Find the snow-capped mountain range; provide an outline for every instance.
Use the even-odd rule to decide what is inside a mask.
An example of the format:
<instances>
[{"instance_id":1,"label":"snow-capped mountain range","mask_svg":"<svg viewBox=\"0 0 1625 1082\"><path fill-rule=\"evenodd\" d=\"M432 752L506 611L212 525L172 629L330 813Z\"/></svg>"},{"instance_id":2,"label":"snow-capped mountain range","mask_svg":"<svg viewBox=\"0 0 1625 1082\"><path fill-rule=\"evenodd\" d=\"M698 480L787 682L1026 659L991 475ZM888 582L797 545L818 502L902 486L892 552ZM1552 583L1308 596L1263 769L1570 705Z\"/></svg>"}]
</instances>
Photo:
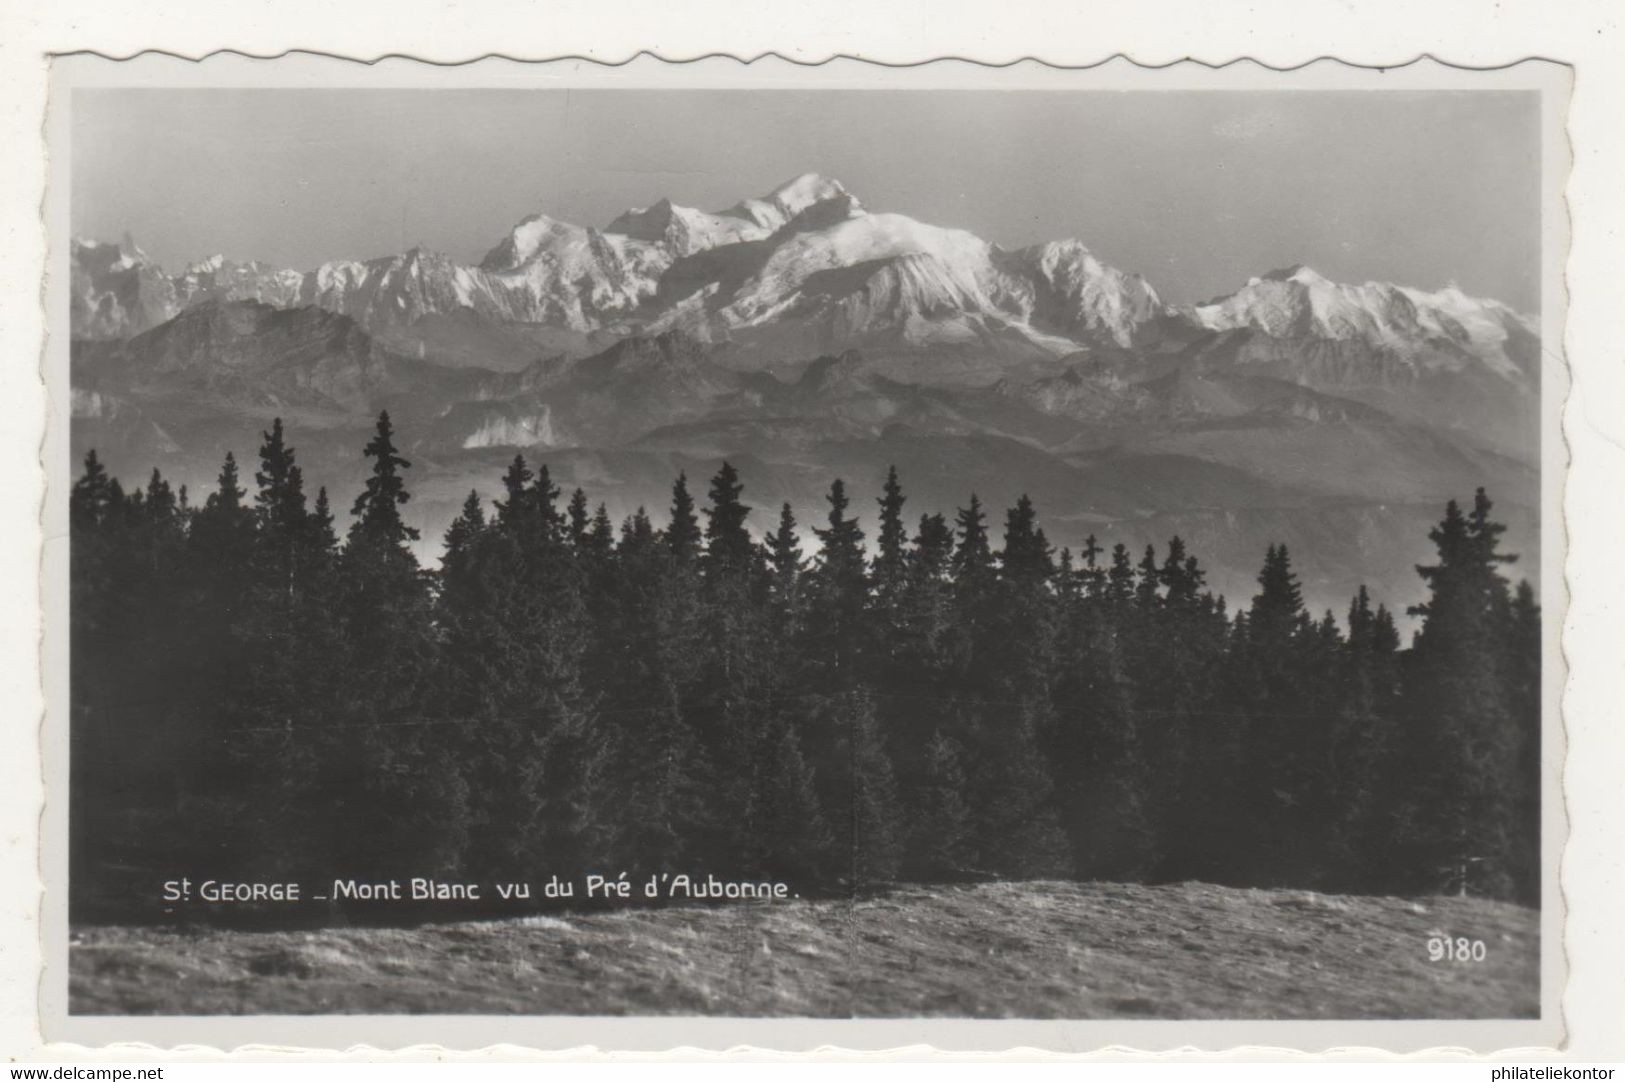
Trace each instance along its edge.
<instances>
[{"instance_id":1,"label":"snow-capped mountain range","mask_svg":"<svg viewBox=\"0 0 1625 1082\"><path fill-rule=\"evenodd\" d=\"M1434 293L1389 284L1341 285L1301 266L1256 277L1232 295L1187 308L1169 307L1147 280L1104 264L1076 239L1009 251L965 231L926 224L900 214L870 212L837 181L809 173L714 214L665 201L623 213L603 228L582 227L539 214L521 220L475 267L423 248L365 261L335 261L304 272L211 257L171 276L130 243L73 242L72 325L76 338L125 338L207 300L255 300L280 308L314 306L347 316L394 346L434 360L438 339L424 330L447 318L554 330L596 341L677 329L700 341L792 355L856 347L889 350L953 348L1002 356L1063 357L1097 346L1125 348L1174 335L1249 329L1277 339L1358 342L1412 367L1453 369L1475 362L1508 381L1528 382L1531 364L1520 344L1535 334L1534 322L1495 301L1471 298L1452 288Z\"/></svg>"},{"instance_id":2,"label":"snow-capped mountain range","mask_svg":"<svg viewBox=\"0 0 1625 1082\"><path fill-rule=\"evenodd\" d=\"M1389 348L1399 355L1427 353L1439 364L1457 367L1476 359L1498 375L1515 382L1529 378L1529 361L1509 340L1538 334L1535 322L1497 301L1470 297L1454 285L1432 293L1387 283L1339 284L1301 264L1253 278L1238 292L1187 310L1196 323L1211 330L1250 328L1278 338L1360 341Z\"/></svg>"}]
</instances>

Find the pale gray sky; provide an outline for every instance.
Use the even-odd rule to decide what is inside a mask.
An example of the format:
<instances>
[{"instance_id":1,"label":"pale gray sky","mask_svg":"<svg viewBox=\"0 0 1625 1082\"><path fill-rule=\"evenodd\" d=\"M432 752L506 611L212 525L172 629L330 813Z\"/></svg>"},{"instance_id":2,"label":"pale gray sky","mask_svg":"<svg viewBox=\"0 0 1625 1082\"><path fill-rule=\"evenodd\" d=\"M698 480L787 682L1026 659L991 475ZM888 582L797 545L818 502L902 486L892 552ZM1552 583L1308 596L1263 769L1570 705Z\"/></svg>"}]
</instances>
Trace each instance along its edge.
<instances>
[{"instance_id":1,"label":"pale gray sky","mask_svg":"<svg viewBox=\"0 0 1625 1082\"><path fill-rule=\"evenodd\" d=\"M1479 92L583 91L75 90L71 214L75 234L114 239L127 230L148 253L172 270L215 253L304 270L333 258L371 258L422 243L462 260L477 260L523 216L538 211L590 226L662 198L715 211L806 171L835 176L868 207L970 230L1007 247L1076 236L1110 264L1143 274L1171 301L1185 303L1232 291L1254 274L1303 262L1336 279L1439 287L1451 282L1534 313L1539 292L1539 114L1533 93Z\"/></svg>"}]
</instances>

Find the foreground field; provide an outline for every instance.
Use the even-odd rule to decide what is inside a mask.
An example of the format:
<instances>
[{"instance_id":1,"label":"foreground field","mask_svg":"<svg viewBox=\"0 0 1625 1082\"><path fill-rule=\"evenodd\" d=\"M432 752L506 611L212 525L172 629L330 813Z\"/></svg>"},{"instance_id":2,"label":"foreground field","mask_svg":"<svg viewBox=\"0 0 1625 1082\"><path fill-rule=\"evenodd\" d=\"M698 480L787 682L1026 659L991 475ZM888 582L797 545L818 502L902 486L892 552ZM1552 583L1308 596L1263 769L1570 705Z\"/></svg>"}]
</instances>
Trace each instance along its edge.
<instances>
[{"instance_id":1,"label":"foreground field","mask_svg":"<svg viewBox=\"0 0 1625 1082\"><path fill-rule=\"evenodd\" d=\"M70 947L70 1008L74 1013L197 1014L242 1013L720 1014L824 1017L935 1016L1038 1018L1501 1018L1534 1016L1538 1010L1538 913L1517 906L1460 898L1395 899L1236 889L1194 883L1152 887L1117 884L1026 883L900 889L883 897L542 916L409 927L252 932L196 928L85 927L75 930ZM1487 945L1483 962L1429 962L1426 940L1439 934L1480 939Z\"/></svg>"}]
</instances>

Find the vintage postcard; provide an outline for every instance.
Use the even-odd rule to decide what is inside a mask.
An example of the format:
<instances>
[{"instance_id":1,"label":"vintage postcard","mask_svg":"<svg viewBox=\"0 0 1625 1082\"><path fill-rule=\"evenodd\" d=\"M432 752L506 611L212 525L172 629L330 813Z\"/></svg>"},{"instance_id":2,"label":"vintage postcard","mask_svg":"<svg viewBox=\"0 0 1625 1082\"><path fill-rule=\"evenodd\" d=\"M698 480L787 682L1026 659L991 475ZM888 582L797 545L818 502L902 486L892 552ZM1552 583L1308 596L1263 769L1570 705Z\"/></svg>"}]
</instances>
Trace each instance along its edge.
<instances>
[{"instance_id":1,"label":"vintage postcard","mask_svg":"<svg viewBox=\"0 0 1625 1082\"><path fill-rule=\"evenodd\" d=\"M357 64L320 56L108 59L76 54L52 64L47 448L46 591L45 1035L54 1040L206 1045L883 1048L1551 1047L1562 1040L1561 522L1567 67L1203 68L743 63Z\"/></svg>"}]
</instances>

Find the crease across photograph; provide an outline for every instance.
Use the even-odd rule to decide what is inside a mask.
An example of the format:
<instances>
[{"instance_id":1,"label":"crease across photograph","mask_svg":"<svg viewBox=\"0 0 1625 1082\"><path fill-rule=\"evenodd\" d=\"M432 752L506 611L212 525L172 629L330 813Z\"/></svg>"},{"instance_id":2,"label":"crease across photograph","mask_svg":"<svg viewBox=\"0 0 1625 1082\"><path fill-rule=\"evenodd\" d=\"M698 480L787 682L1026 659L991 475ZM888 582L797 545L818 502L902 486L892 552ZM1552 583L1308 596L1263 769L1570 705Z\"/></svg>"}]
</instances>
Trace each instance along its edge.
<instances>
[{"instance_id":1,"label":"crease across photograph","mask_svg":"<svg viewBox=\"0 0 1625 1082\"><path fill-rule=\"evenodd\" d=\"M356 65L337 60L69 56L53 71L47 535L67 539L47 552L46 1033L55 1039L202 1043L842 1047L1554 1046L1561 1037L1561 441L1566 67L1173 69L750 64Z\"/></svg>"}]
</instances>

